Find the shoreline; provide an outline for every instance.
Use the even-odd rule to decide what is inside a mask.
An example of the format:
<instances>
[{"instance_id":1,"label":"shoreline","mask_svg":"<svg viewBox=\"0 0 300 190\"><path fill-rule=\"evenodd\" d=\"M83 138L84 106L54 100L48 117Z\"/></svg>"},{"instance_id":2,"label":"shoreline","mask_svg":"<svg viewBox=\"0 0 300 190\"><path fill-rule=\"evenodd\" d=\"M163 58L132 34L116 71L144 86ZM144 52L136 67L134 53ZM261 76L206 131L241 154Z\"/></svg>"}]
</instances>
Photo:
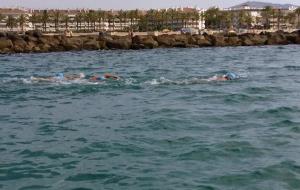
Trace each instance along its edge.
<instances>
[{"instance_id":1,"label":"shoreline","mask_svg":"<svg viewBox=\"0 0 300 190\"><path fill-rule=\"evenodd\" d=\"M134 50L142 49L165 48L198 48L205 47L250 46L277 45L300 44L300 31L297 31L290 33L280 31L271 33L267 32L256 34L249 33L237 35L238 34L217 34L211 35L207 34L199 35L173 34L165 34L157 36L152 35L122 36L98 35L90 35L67 37L63 35L45 35L38 31L29 31L22 35L11 32L0 32L0 54L27 53L36 53L57 52L70 51L93 50L133 49Z\"/></svg>"}]
</instances>

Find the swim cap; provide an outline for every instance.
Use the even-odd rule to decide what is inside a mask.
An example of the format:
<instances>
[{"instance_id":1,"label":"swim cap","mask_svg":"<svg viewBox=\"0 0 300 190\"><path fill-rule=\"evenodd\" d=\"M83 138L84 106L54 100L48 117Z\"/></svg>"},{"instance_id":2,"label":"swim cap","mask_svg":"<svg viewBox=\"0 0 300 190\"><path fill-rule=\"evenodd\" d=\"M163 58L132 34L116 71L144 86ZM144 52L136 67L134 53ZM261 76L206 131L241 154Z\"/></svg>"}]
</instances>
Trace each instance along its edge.
<instances>
[{"instance_id":1,"label":"swim cap","mask_svg":"<svg viewBox=\"0 0 300 190\"><path fill-rule=\"evenodd\" d=\"M57 76L57 78L62 79L64 78L64 74L62 73L58 73Z\"/></svg>"},{"instance_id":2,"label":"swim cap","mask_svg":"<svg viewBox=\"0 0 300 190\"><path fill-rule=\"evenodd\" d=\"M226 77L230 80L234 80L234 79L238 78L237 74L230 72L226 74L225 77Z\"/></svg>"},{"instance_id":3,"label":"swim cap","mask_svg":"<svg viewBox=\"0 0 300 190\"><path fill-rule=\"evenodd\" d=\"M81 78L85 78L85 74L83 73L79 73L79 77Z\"/></svg>"}]
</instances>

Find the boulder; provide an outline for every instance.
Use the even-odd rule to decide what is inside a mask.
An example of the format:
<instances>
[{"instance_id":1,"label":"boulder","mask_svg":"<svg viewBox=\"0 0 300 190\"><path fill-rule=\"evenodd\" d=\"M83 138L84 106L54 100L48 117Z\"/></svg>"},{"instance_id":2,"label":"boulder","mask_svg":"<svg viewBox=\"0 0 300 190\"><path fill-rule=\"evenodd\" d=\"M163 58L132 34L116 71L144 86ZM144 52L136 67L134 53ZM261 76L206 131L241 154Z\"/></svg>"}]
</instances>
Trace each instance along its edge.
<instances>
[{"instance_id":1,"label":"boulder","mask_svg":"<svg viewBox=\"0 0 300 190\"><path fill-rule=\"evenodd\" d=\"M16 39L18 40L14 40L13 43L16 48L16 46L20 47L25 48L23 47L27 46L27 42L25 40L21 39Z\"/></svg>"},{"instance_id":2,"label":"boulder","mask_svg":"<svg viewBox=\"0 0 300 190\"><path fill-rule=\"evenodd\" d=\"M7 37L7 33L5 32L0 32L0 38L6 38Z\"/></svg>"},{"instance_id":3,"label":"boulder","mask_svg":"<svg viewBox=\"0 0 300 190\"><path fill-rule=\"evenodd\" d=\"M88 40L90 41L85 41L83 45L83 49L88 50L99 50L100 48L99 42L95 40Z\"/></svg>"},{"instance_id":4,"label":"boulder","mask_svg":"<svg viewBox=\"0 0 300 190\"><path fill-rule=\"evenodd\" d=\"M27 41L27 46L26 47L28 51L32 51L33 48L37 46L35 42L31 41L29 41L28 43Z\"/></svg>"},{"instance_id":5,"label":"boulder","mask_svg":"<svg viewBox=\"0 0 300 190\"><path fill-rule=\"evenodd\" d=\"M5 54L12 53L12 50L9 48L3 48L5 49L0 49L0 54Z\"/></svg>"},{"instance_id":6,"label":"boulder","mask_svg":"<svg viewBox=\"0 0 300 190\"><path fill-rule=\"evenodd\" d=\"M42 37L43 35L42 31L38 30L29 30L31 31L27 31L26 30L25 35L32 36L38 38Z\"/></svg>"},{"instance_id":7,"label":"boulder","mask_svg":"<svg viewBox=\"0 0 300 190\"><path fill-rule=\"evenodd\" d=\"M256 34L254 35L250 34L252 35L248 35L249 40L251 40L254 46L255 45L265 45L268 38L267 37L267 36L262 34L258 35Z\"/></svg>"},{"instance_id":8,"label":"boulder","mask_svg":"<svg viewBox=\"0 0 300 190\"><path fill-rule=\"evenodd\" d=\"M128 37L117 37L112 40L110 40L106 41L106 46L110 49L130 49L132 45L132 39Z\"/></svg>"},{"instance_id":9,"label":"boulder","mask_svg":"<svg viewBox=\"0 0 300 190\"><path fill-rule=\"evenodd\" d=\"M6 35L7 33L7 38L11 40L16 40L22 38L15 32L7 32Z\"/></svg>"},{"instance_id":10,"label":"boulder","mask_svg":"<svg viewBox=\"0 0 300 190\"><path fill-rule=\"evenodd\" d=\"M198 45L200 47L205 47L212 46L212 43L208 40L206 39L204 35L196 35L198 36L194 36L194 37L196 41L196 45Z\"/></svg>"},{"instance_id":11,"label":"boulder","mask_svg":"<svg viewBox=\"0 0 300 190\"><path fill-rule=\"evenodd\" d=\"M18 39L13 41L14 47L15 48L13 48L16 53L27 52L29 51L24 51L28 49L27 46L27 42L25 40L21 39Z\"/></svg>"},{"instance_id":12,"label":"boulder","mask_svg":"<svg viewBox=\"0 0 300 190\"><path fill-rule=\"evenodd\" d=\"M210 35L211 43L212 41L213 46L225 46L226 44L225 39L223 35Z\"/></svg>"},{"instance_id":13,"label":"boulder","mask_svg":"<svg viewBox=\"0 0 300 190\"><path fill-rule=\"evenodd\" d=\"M10 49L11 48L13 47L13 44L11 40L7 39L0 39L0 50L2 50L6 48Z\"/></svg>"},{"instance_id":14,"label":"boulder","mask_svg":"<svg viewBox=\"0 0 300 190\"><path fill-rule=\"evenodd\" d=\"M283 33L275 32L277 33L269 33L267 36L268 38L266 42L266 45L284 45L288 44L288 41Z\"/></svg>"},{"instance_id":15,"label":"boulder","mask_svg":"<svg viewBox=\"0 0 300 190\"><path fill-rule=\"evenodd\" d=\"M238 46L242 45L242 43L239 37L235 36L231 36L233 37L229 37L225 38L226 46Z\"/></svg>"},{"instance_id":16,"label":"boulder","mask_svg":"<svg viewBox=\"0 0 300 190\"><path fill-rule=\"evenodd\" d=\"M44 52L45 53L50 51L51 47L49 44L40 44L39 48L40 50L40 52Z\"/></svg>"},{"instance_id":17,"label":"boulder","mask_svg":"<svg viewBox=\"0 0 300 190\"><path fill-rule=\"evenodd\" d=\"M173 37L166 34L165 35L161 35L156 37L156 41L157 41L159 46L162 47L173 47L173 45L175 41L175 39Z\"/></svg>"},{"instance_id":18,"label":"boulder","mask_svg":"<svg viewBox=\"0 0 300 190\"><path fill-rule=\"evenodd\" d=\"M38 42L38 38L32 36L26 35L22 38L26 41L28 42L32 41L33 42Z\"/></svg>"},{"instance_id":19,"label":"boulder","mask_svg":"<svg viewBox=\"0 0 300 190\"><path fill-rule=\"evenodd\" d=\"M79 37L71 37L73 38L68 38L62 39L61 45L63 46L65 50L81 50L83 47L83 40Z\"/></svg>"},{"instance_id":20,"label":"boulder","mask_svg":"<svg viewBox=\"0 0 300 190\"><path fill-rule=\"evenodd\" d=\"M294 33L289 33L291 34L285 34L285 37L288 42L288 44L296 44L297 42L298 35Z\"/></svg>"},{"instance_id":21,"label":"boulder","mask_svg":"<svg viewBox=\"0 0 300 190\"><path fill-rule=\"evenodd\" d=\"M154 40L152 36L134 36L132 39L132 45L133 49L143 49L145 48L150 49L158 47L158 42Z\"/></svg>"}]
</instances>

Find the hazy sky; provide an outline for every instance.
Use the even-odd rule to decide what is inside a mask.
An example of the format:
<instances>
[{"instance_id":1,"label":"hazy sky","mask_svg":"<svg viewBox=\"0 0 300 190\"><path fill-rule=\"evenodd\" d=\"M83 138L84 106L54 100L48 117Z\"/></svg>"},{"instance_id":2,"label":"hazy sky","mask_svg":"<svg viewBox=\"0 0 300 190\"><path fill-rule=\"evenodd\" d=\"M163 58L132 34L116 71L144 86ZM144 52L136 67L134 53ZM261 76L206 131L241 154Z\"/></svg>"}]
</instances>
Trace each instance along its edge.
<instances>
[{"instance_id":1,"label":"hazy sky","mask_svg":"<svg viewBox=\"0 0 300 190\"><path fill-rule=\"evenodd\" d=\"M99 9L97 8L106 9L133 9L138 8L142 9L157 8L161 8L187 6L197 6L203 8L207 8L212 6L227 7L241 3L245 2L247 0L0 0L0 7L15 7L17 6L29 8L88 8ZM264 0L264 2L281 3L289 3L293 4L300 5L300 0Z\"/></svg>"}]
</instances>

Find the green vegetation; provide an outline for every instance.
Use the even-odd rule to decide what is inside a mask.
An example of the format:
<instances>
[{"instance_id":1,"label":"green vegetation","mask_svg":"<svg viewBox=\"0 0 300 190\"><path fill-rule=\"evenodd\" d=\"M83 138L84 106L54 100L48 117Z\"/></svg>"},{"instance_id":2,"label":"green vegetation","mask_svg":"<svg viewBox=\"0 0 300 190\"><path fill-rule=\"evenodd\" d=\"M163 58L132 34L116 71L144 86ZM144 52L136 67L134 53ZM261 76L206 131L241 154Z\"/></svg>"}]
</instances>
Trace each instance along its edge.
<instances>
[{"instance_id":1,"label":"green vegetation","mask_svg":"<svg viewBox=\"0 0 300 190\"><path fill-rule=\"evenodd\" d=\"M9 15L6 21L6 26L10 28L10 30L14 30L12 29L17 26L17 19L10 15Z\"/></svg>"},{"instance_id":2,"label":"green vegetation","mask_svg":"<svg viewBox=\"0 0 300 190\"><path fill-rule=\"evenodd\" d=\"M100 10L80 11L69 13L68 11L46 10L39 12L35 12L29 17L22 15L17 19L13 17L6 17L0 14L0 20L4 20L6 18L7 27L12 29L18 25L23 32L27 22L31 22L34 29L40 28L45 32L49 32L49 28L52 28L51 32L55 31L57 32L63 28L68 29L71 25L73 30L80 32L94 32L104 30L108 28L113 31L143 31L180 30L181 28L188 27L198 28L200 21L205 21L205 28L215 30L248 29L262 26L265 29L275 28L278 30L288 26L293 28L300 27L300 7L293 12L286 13L281 10L267 6L261 12L261 17L253 17L249 11L245 10L221 10L218 8L210 8L204 13L200 13L194 9L188 9L184 10L180 9L168 9L156 10L152 9L145 12L137 10L121 10L116 12Z\"/></svg>"}]
</instances>

